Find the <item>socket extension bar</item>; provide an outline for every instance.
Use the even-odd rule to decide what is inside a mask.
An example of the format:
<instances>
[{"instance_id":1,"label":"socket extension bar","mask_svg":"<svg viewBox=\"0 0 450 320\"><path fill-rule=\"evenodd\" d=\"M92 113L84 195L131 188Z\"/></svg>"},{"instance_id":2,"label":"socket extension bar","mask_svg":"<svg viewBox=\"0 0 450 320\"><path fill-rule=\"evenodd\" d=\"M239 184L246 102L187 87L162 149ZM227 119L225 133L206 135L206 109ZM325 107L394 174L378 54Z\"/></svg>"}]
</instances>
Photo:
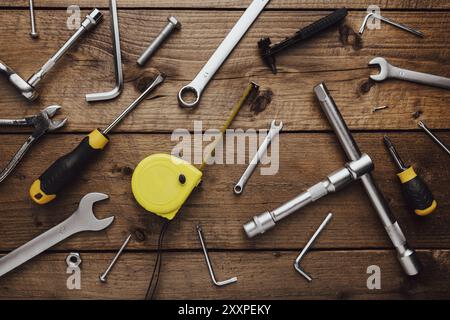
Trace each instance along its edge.
<instances>
[{"instance_id":1,"label":"socket extension bar","mask_svg":"<svg viewBox=\"0 0 450 320\"><path fill-rule=\"evenodd\" d=\"M255 217L243 226L248 237L251 238L259 234L263 234L268 230L275 227L276 223L309 204L318 200L331 193L336 192L373 170L373 163L371 159L368 155L364 154L355 160L346 164L345 167L331 174L324 180L311 187L305 192L301 194L274 210L265 212Z\"/></svg>"},{"instance_id":2,"label":"socket extension bar","mask_svg":"<svg viewBox=\"0 0 450 320\"><path fill-rule=\"evenodd\" d=\"M405 237L398 223L393 216L386 200L376 185L370 173L366 173L361 179L363 185L382 223L398 254L398 259L406 274L410 276L417 275L420 270L420 262L415 251L409 247ZM314 91L323 111L327 118L348 158L353 161L361 158L361 152L358 147L342 116L328 90L325 84L321 83L314 88Z\"/></svg>"},{"instance_id":3,"label":"socket extension bar","mask_svg":"<svg viewBox=\"0 0 450 320\"><path fill-rule=\"evenodd\" d=\"M66 53L78 40L81 36L95 27L101 22L103 15L98 9L94 9L82 22L81 25L71 37L38 71L30 77L27 81L18 74L10 67L0 60L0 74L3 74L9 81L24 97L30 101L34 101L39 95L35 88L38 84L59 61Z\"/></svg>"}]
</instances>

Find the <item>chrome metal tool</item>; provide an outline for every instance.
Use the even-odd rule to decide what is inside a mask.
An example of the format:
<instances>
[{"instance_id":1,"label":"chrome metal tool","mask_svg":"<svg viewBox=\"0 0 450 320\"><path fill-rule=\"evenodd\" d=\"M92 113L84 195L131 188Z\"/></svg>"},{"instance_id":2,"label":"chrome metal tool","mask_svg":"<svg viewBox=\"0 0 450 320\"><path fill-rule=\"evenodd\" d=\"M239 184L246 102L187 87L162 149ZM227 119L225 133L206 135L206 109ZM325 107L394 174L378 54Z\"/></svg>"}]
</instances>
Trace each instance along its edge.
<instances>
[{"instance_id":1,"label":"chrome metal tool","mask_svg":"<svg viewBox=\"0 0 450 320\"><path fill-rule=\"evenodd\" d=\"M389 207L388 203L375 183L370 173L367 173L360 178L370 200L380 219L390 239L398 254L397 257L406 274L412 276L418 274L420 269L420 264L416 252L410 248L402 231L398 223L393 216ZM338 109L325 84L321 83L314 88L314 91L323 111L327 118L348 158L353 161L361 157L361 152Z\"/></svg>"},{"instance_id":2,"label":"chrome metal tool","mask_svg":"<svg viewBox=\"0 0 450 320\"><path fill-rule=\"evenodd\" d=\"M305 278L310 282L312 281L312 278L305 272L301 269L300 264L301 261L307 253L325 227L326 227L333 217L333 213L329 213L325 219L322 223L308 242L294 262L294 267L296 271L297 271Z\"/></svg>"},{"instance_id":3,"label":"chrome metal tool","mask_svg":"<svg viewBox=\"0 0 450 320\"><path fill-rule=\"evenodd\" d=\"M66 53L77 41L85 33L98 25L102 18L102 14L98 9L94 9L84 20L79 28L65 44L33 75L26 81L12 69L0 60L0 74L6 77L13 86L27 99L31 101L35 100L39 95L35 88L38 84L60 60Z\"/></svg>"},{"instance_id":4,"label":"chrome metal tool","mask_svg":"<svg viewBox=\"0 0 450 320\"><path fill-rule=\"evenodd\" d=\"M29 0L30 19L31 29L30 36L33 38L38 38L38 34L36 30L35 19L34 9L34 5L33 0Z\"/></svg>"},{"instance_id":5,"label":"chrome metal tool","mask_svg":"<svg viewBox=\"0 0 450 320\"><path fill-rule=\"evenodd\" d=\"M108 227L114 220L113 216L102 220L98 220L93 213L93 207L94 203L104 200L108 198L107 194L97 193L89 193L82 198L78 208L68 219L20 247L16 249L0 259L0 277L16 268L57 244L75 234L86 231L100 231Z\"/></svg>"},{"instance_id":6,"label":"chrome metal tool","mask_svg":"<svg viewBox=\"0 0 450 320\"><path fill-rule=\"evenodd\" d=\"M358 32L362 35L369 19L378 19L387 23L403 30L411 33L419 37L424 37L423 33L412 28L399 23L393 21L387 18L386 18L375 12L369 12L365 17L361 26Z\"/></svg>"},{"instance_id":7,"label":"chrome metal tool","mask_svg":"<svg viewBox=\"0 0 450 320\"><path fill-rule=\"evenodd\" d=\"M259 234L262 234L276 226L276 223L302 208L322 198L331 193L336 192L373 170L373 163L369 155L363 154L360 158L346 164L345 167L331 174L324 180L311 187L305 192L301 194L277 208L271 211L267 211L255 217L244 225L243 227L248 237L252 238Z\"/></svg>"},{"instance_id":8,"label":"chrome metal tool","mask_svg":"<svg viewBox=\"0 0 450 320\"><path fill-rule=\"evenodd\" d=\"M369 62L370 66L378 65L380 68L380 73L376 75L371 75L370 78L375 81L381 81L392 78L402 80L404 80L417 83L441 88L450 90L450 78L443 77L409 70L396 67L388 63L387 60L381 57L376 57Z\"/></svg>"},{"instance_id":9,"label":"chrome metal tool","mask_svg":"<svg viewBox=\"0 0 450 320\"><path fill-rule=\"evenodd\" d=\"M211 264L206 246L203 236L202 229L200 225L197 225L197 231L198 235L203 251L205 258L206 263L211 277L212 282L217 286L224 286L232 283L237 282L237 277L234 277L224 281L220 281L218 282L215 277L214 271Z\"/></svg>"},{"instance_id":10,"label":"chrome metal tool","mask_svg":"<svg viewBox=\"0 0 450 320\"><path fill-rule=\"evenodd\" d=\"M226 59L259 15L270 0L253 0L250 5L217 49L192 82L181 89L178 94L179 105L184 108L193 108L198 105L203 91L209 82ZM194 101L186 101L186 97L188 93L192 93L194 96Z\"/></svg>"},{"instance_id":11,"label":"chrome metal tool","mask_svg":"<svg viewBox=\"0 0 450 320\"><path fill-rule=\"evenodd\" d=\"M59 120L52 120L52 119L61 107L56 105L46 108L36 115L31 117L27 117L23 119L12 120L6 119L0 119L0 126L31 126L35 128L34 132L32 134L20 148L9 163L0 173L0 183L3 182L16 167L26 153L38 139L48 132L54 131L66 125L67 119Z\"/></svg>"},{"instance_id":12,"label":"chrome metal tool","mask_svg":"<svg viewBox=\"0 0 450 320\"><path fill-rule=\"evenodd\" d=\"M126 247L131 239L132 234L129 234L127 238L125 240L121 247L113 259L108 267L105 272L101 274L99 278L101 282L105 283L107 282L107 278L109 273L121 255L123 251Z\"/></svg>"},{"instance_id":13,"label":"chrome metal tool","mask_svg":"<svg viewBox=\"0 0 450 320\"><path fill-rule=\"evenodd\" d=\"M166 41L173 31L181 29L181 23L173 16L168 17L168 23L166 26L147 48L143 53L137 60L137 65L144 66L147 61L151 58L162 44Z\"/></svg>"},{"instance_id":14,"label":"chrome metal tool","mask_svg":"<svg viewBox=\"0 0 450 320\"><path fill-rule=\"evenodd\" d=\"M279 133L283 127L283 121L278 126L274 119L271 124L271 127L265 139L250 162L247 168L242 176L234 188L234 193L238 195L242 193L247 182L250 177L265 153L266 153L268 147L272 141Z\"/></svg>"},{"instance_id":15,"label":"chrome metal tool","mask_svg":"<svg viewBox=\"0 0 450 320\"><path fill-rule=\"evenodd\" d=\"M418 126L424 130L433 140L436 144L438 144L449 156L450 154L450 149L449 147L445 145L445 143L436 136L426 125L423 121L419 121L418 124Z\"/></svg>"},{"instance_id":16,"label":"chrome metal tool","mask_svg":"<svg viewBox=\"0 0 450 320\"><path fill-rule=\"evenodd\" d=\"M86 94L86 101L88 102L105 101L114 99L120 95L123 89L124 85L124 79L122 67L121 49L120 40L120 34L116 0L110 0L110 4L109 4L111 16L111 28L113 47L114 60L115 74L115 81L116 79L115 87L111 90L107 92L96 93Z\"/></svg>"}]
</instances>

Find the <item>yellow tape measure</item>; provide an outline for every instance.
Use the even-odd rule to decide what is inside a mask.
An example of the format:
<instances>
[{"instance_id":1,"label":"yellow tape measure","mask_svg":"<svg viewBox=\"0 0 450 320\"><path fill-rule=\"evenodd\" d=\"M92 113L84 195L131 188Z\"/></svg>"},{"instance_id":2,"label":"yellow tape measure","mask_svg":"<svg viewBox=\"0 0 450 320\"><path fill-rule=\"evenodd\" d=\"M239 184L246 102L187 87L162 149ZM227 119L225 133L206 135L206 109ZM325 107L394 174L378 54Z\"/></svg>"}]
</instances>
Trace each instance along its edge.
<instances>
[{"instance_id":1,"label":"yellow tape measure","mask_svg":"<svg viewBox=\"0 0 450 320\"><path fill-rule=\"evenodd\" d=\"M140 162L134 171L132 178L132 191L136 201L146 210L171 221L176 215L192 192L199 184L203 175L201 170L186 161L171 155L165 154L155 154L146 158ZM233 108L230 116L221 131L223 135L251 93L259 88L256 84L250 83L243 95ZM203 169L205 161L204 160L200 169Z\"/></svg>"}]
</instances>

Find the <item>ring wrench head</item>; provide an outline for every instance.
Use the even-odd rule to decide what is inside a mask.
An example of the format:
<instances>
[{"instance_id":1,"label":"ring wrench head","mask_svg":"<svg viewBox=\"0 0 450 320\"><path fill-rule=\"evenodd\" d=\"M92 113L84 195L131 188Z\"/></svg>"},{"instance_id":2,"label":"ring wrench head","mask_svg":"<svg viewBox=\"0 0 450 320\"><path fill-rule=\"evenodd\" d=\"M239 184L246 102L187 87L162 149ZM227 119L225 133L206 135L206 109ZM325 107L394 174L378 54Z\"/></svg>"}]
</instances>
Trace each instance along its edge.
<instances>
[{"instance_id":1,"label":"ring wrench head","mask_svg":"<svg viewBox=\"0 0 450 320\"><path fill-rule=\"evenodd\" d=\"M387 61L387 60L381 57L376 57L369 62L369 66L374 66L378 65L380 69L380 73L376 75L370 75L370 78L375 81L382 81L387 79L390 65Z\"/></svg>"},{"instance_id":2,"label":"ring wrench head","mask_svg":"<svg viewBox=\"0 0 450 320\"><path fill-rule=\"evenodd\" d=\"M193 109L199 102L201 94L195 87L188 85L186 86L185 86L179 91L178 95L178 99L180 107L185 108ZM194 101L190 102L185 101L185 95L189 93L193 93L194 95Z\"/></svg>"},{"instance_id":3,"label":"ring wrench head","mask_svg":"<svg viewBox=\"0 0 450 320\"><path fill-rule=\"evenodd\" d=\"M283 123L281 120L278 126L276 123L276 120L273 120L271 124L271 130L274 130L281 131L283 127Z\"/></svg>"},{"instance_id":4,"label":"ring wrench head","mask_svg":"<svg viewBox=\"0 0 450 320\"><path fill-rule=\"evenodd\" d=\"M93 208L94 203L104 200L108 199L109 197L108 195L101 193L89 193L82 198L80 202L79 206L76 212L77 218L84 221L79 225L83 225L91 231L98 231L102 230L106 228L113 222L114 218L113 216L108 218L103 219L99 219L94 215Z\"/></svg>"}]
</instances>

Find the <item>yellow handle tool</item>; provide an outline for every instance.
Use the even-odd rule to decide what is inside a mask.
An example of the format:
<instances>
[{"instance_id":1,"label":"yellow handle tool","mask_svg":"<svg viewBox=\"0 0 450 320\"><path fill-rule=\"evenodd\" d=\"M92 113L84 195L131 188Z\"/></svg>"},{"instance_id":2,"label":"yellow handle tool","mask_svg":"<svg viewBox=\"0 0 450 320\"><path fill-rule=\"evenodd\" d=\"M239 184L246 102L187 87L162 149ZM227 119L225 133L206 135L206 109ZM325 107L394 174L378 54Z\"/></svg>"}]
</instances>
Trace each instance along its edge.
<instances>
[{"instance_id":1,"label":"yellow handle tool","mask_svg":"<svg viewBox=\"0 0 450 320\"><path fill-rule=\"evenodd\" d=\"M428 187L424 181L424 180L419 177L412 166L408 166L403 162L389 138L385 134L384 139L385 144L401 172L397 174L400 180L405 198L407 200L408 204L418 216L425 216L431 214L437 207L437 203Z\"/></svg>"}]
</instances>

